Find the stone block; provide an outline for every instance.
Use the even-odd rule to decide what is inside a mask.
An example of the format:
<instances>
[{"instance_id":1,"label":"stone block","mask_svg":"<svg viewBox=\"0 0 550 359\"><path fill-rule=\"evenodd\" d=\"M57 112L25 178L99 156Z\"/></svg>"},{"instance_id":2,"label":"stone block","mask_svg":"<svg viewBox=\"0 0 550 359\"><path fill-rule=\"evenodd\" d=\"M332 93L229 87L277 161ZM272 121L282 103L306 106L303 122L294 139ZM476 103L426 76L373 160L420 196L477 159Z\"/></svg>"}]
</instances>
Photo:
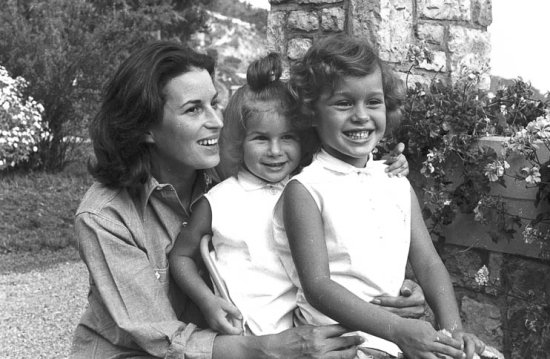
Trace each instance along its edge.
<instances>
[{"instance_id":1,"label":"stone block","mask_svg":"<svg viewBox=\"0 0 550 359\"><path fill-rule=\"evenodd\" d=\"M471 21L471 0L455 0L451 1L445 0L418 0L418 8L421 19L422 18L438 20L452 20Z\"/></svg>"},{"instance_id":2,"label":"stone block","mask_svg":"<svg viewBox=\"0 0 550 359\"><path fill-rule=\"evenodd\" d=\"M286 18L287 14L283 11L274 11L270 11L268 16L267 33L267 39L269 50L277 52L283 54L285 53L286 35L285 31L286 23Z\"/></svg>"},{"instance_id":3,"label":"stone block","mask_svg":"<svg viewBox=\"0 0 550 359\"><path fill-rule=\"evenodd\" d=\"M425 61L421 63L420 63L418 67L429 71L444 72L448 71L447 70L447 66L446 62L447 60L446 53L442 51L433 51L433 58L432 63L429 63Z\"/></svg>"},{"instance_id":4,"label":"stone block","mask_svg":"<svg viewBox=\"0 0 550 359\"><path fill-rule=\"evenodd\" d=\"M450 26L449 31L448 48L450 53L451 67L453 81L456 81L467 76L471 73L484 74L488 73L489 69L491 47L489 34L485 31L466 28L459 26Z\"/></svg>"},{"instance_id":5,"label":"stone block","mask_svg":"<svg viewBox=\"0 0 550 359\"><path fill-rule=\"evenodd\" d=\"M464 328L466 332L474 333L487 344L495 347L502 348L503 340L503 334L501 320L501 313L499 307L491 303L473 299L467 296L464 296L461 301L461 309Z\"/></svg>"},{"instance_id":6,"label":"stone block","mask_svg":"<svg viewBox=\"0 0 550 359\"><path fill-rule=\"evenodd\" d=\"M351 21L351 29L354 36L360 37L365 39L374 45L380 44L379 37L381 17L380 10L380 1L350 0L349 13L348 17Z\"/></svg>"},{"instance_id":7,"label":"stone block","mask_svg":"<svg viewBox=\"0 0 550 359\"><path fill-rule=\"evenodd\" d=\"M383 60L391 62L400 62L406 59L406 55L408 50L408 44L413 43L413 7L411 1L403 0L382 0L380 3L380 24L377 35L380 55Z\"/></svg>"},{"instance_id":8,"label":"stone block","mask_svg":"<svg viewBox=\"0 0 550 359\"><path fill-rule=\"evenodd\" d=\"M314 31L319 29L319 20L317 14L313 12L299 10L297 11L291 11L288 18L288 27L291 29L300 30L308 32Z\"/></svg>"},{"instance_id":9,"label":"stone block","mask_svg":"<svg viewBox=\"0 0 550 359\"><path fill-rule=\"evenodd\" d=\"M335 32L344 30L345 20L345 12L343 8L337 7L332 7L330 8L326 8L322 9L321 16L321 27L323 31L331 31Z\"/></svg>"},{"instance_id":10,"label":"stone block","mask_svg":"<svg viewBox=\"0 0 550 359\"><path fill-rule=\"evenodd\" d=\"M287 56L292 60L296 60L302 57L306 52L312 44L312 40L305 38L293 38L288 43L288 49Z\"/></svg>"},{"instance_id":11,"label":"stone block","mask_svg":"<svg viewBox=\"0 0 550 359\"><path fill-rule=\"evenodd\" d=\"M417 34L418 38L432 44L443 45L444 43L444 25L422 23L418 25L418 30Z\"/></svg>"},{"instance_id":12,"label":"stone block","mask_svg":"<svg viewBox=\"0 0 550 359\"><path fill-rule=\"evenodd\" d=\"M472 18L475 23L484 26L489 26L492 22L492 0L473 0L472 7Z\"/></svg>"},{"instance_id":13,"label":"stone block","mask_svg":"<svg viewBox=\"0 0 550 359\"><path fill-rule=\"evenodd\" d=\"M322 4L329 4L343 2L343 0L298 0L297 2L300 4L317 4L321 5Z\"/></svg>"}]
</instances>

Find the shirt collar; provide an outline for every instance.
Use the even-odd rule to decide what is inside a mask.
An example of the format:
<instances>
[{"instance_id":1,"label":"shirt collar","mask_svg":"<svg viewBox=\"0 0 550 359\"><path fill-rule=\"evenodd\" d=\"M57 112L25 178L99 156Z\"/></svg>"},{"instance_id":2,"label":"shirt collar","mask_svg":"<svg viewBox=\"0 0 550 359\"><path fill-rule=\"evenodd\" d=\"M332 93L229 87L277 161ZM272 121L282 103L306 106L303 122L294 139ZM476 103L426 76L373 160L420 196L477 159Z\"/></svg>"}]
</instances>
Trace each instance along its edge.
<instances>
[{"instance_id":1,"label":"shirt collar","mask_svg":"<svg viewBox=\"0 0 550 359\"><path fill-rule=\"evenodd\" d=\"M197 178L193 187L193 191L191 201L190 208L192 208L193 204L217 182L217 174L208 170L197 170ZM146 207L154 190L160 191L173 186L170 184L160 184L152 175L147 182L141 187L139 196L140 198L140 208L142 217L145 212Z\"/></svg>"},{"instance_id":2,"label":"shirt collar","mask_svg":"<svg viewBox=\"0 0 550 359\"><path fill-rule=\"evenodd\" d=\"M252 191L265 188L270 189L277 189L282 191L289 179L289 176L277 183L273 183L267 182L255 176L248 171L241 169L237 175L237 181L245 191Z\"/></svg>"},{"instance_id":3,"label":"shirt collar","mask_svg":"<svg viewBox=\"0 0 550 359\"><path fill-rule=\"evenodd\" d=\"M363 174L367 175L373 173L373 167L375 166L372 153L369 154L368 160L366 166L362 168L359 168L345 162L331 155L322 148L319 152L317 152L314 158L316 160L326 169L330 171L335 173L344 175L349 174Z\"/></svg>"}]
</instances>

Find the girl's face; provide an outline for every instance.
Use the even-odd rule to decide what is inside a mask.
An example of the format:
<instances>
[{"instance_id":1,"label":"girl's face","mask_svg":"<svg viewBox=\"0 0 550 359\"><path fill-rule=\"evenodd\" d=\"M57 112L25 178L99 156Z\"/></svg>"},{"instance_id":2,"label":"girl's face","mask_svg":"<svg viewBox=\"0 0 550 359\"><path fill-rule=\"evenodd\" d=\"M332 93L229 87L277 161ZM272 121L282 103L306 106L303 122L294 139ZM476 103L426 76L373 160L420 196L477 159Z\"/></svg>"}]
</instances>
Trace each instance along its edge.
<instances>
[{"instance_id":1,"label":"girl's face","mask_svg":"<svg viewBox=\"0 0 550 359\"><path fill-rule=\"evenodd\" d=\"M217 93L209 73L203 69L195 69L178 76L169 81L163 89L166 99L162 121L151 128L146 137L146 141L151 144L153 159L160 168L202 169L215 167L219 161L219 153L218 140L222 126L221 113L218 107Z\"/></svg>"},{"instance_id":2,"label":"girl's face","mask_svg":"<svg viewBox=\"0 0 550 359\"><path fill-rule=\"evenodd\" d=\"M332 93L326 90L314 104L315 112L314 125L319 136L323 149L333 156L347 163L357 167L365 167L368 156L382 138L384 134L386 125L386 112L381 71L378 69L371 74L361 77L343 77Z\"/></svg>"},{"instance_id":3,"label":"girl's face","mask_svg":"<svg viewBox=\"0 0 550 359\"><path fill-rule=\"evenodd\" d=\"M244 165L247 170L257 177L267 182L274 183L280 182L298 166L301 154L300 146L298 136L291 128L290 121L279 114L275 111L269 111L258 116L258 118L248 121L246 134L243 145Z\"/></svg>"}]
</instances>

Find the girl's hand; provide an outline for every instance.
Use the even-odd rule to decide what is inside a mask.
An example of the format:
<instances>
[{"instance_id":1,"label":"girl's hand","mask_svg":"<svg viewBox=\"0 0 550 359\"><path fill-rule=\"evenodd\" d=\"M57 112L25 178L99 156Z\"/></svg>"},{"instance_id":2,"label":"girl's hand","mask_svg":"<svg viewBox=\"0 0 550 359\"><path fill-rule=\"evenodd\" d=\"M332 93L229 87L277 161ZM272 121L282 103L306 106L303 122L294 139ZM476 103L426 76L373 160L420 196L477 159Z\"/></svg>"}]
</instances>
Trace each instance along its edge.
<instances>
[{"instance_id":1,"label":"girl's hand","mask_svg":"<svg viewBox=\"0 0 550 359\"><path fill-rule=\"evenodd\" d=\"M423 316L425 312L425 300L423 292L420 286L412 280L405 279L400 290L400 295L396 297L392 296L380 296L373 299L371 303L381 306L384 309L405 318L419 318Z\"/></svg>"},{"instance_id":2,"label":"girl's hand","mask_svg":"<svg viewBox=\"0 0 550 359\"><path fill-rule=\"evenodd\" d=\"M270 335L264 337L266 341L263 350L269 358L292 359L304 358L317 359L354 359L357 353L357 346L363 342L362 338L356 335L350 336L340 336L349 331L339 325L315 326L306 325L289 329L278 334Z\"/></svg>"},{"instance_id":3,"label":"girl's hand","mask_svg":"<svg viewBox=\"0 0 550 359\"><path fill-rule=\"evenodd\" d=\"M471 359L474 357L474 353L481 355L485 349L485 345L483 341L481 341L475 334L467 333L460 331L453 332L452 337L457 340L464 343L464 353L466 354L465 359Z\"/></svg>"},{"instance_id":4,"label":"girl's hand","mask_svg":"<svg viewBox=\"0 0 550 359\"><path fill-rule=\"evenodd\" d=\"M213 295L211 299L206 300L200 307L201 311L205 317L210 328L222 334L237 335L242 334L242 316L239 310L234 305L222 298Z\"/></svg>"},{"instance_id":5,"label":"girl's hand","mask_svg":"<svg viewBox=\"0 0 550 359\"><path fill-rule=\"evenodd\" d=\"M455 339L436 331L429 323L420 320L412 319L401 319L399 323L398 327L394 329L394 341L403 351L405 355L408 359L435 359L447 356L456 359L465 359L466 357L462 350L463 342Z\"/></svg>"},{"instance_id":6,"label":"girl's hand","mask_svg":"<svg viewBox=\"0 0 550 359\"><path fill-rule=\"evenodd\" d=\"M385 163L389 165L386 171L390 177L394 176L406 176L409 174L409 170L408 161L402 153L405 147L403 143L398 143L390 153L382 158L387 161Z\"/></svg>"}]
</instances>

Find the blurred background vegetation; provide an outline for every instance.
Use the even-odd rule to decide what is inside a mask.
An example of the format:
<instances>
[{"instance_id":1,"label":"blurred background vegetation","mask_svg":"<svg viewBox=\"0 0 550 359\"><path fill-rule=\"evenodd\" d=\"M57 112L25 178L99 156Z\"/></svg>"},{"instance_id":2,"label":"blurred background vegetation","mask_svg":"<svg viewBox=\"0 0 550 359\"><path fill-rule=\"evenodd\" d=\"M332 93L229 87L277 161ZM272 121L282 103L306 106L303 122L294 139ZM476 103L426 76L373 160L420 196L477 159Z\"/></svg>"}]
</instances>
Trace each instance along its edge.
<instances>
[{"instance_id":1,"label":"blurred background vegetation","mask_svg":"<svg viewBox=\"0 0 550 359\"><path fill-rule=\"evenodd\" d=\"M27 141L22 134L23 128L34 133L25 117L13 112L15 108L4 96L0 101L0 160L10 158L0 170L0 253L34 250L42 248L65 248L73 243L72 223L74 211L91 181L86 171L86 162L92 153L87 134L87 124L98 108L102 89L106 81L131 51L154 39L172 40L191 45L215 56L218 61L218 81L228 95L232 87L242 84L244 72L249 61L263 53L268 12L234 0L5 0L0 15L0 64L8 73L8 79L24 78L26 83L14 90L23 105L34 101L42 106L41 119L47 131L34 144ZM23 145L33 149L24 156L17 156ZM0 81L0 90L7 90L11 87Z\"/></svg>"}]
</instances>

